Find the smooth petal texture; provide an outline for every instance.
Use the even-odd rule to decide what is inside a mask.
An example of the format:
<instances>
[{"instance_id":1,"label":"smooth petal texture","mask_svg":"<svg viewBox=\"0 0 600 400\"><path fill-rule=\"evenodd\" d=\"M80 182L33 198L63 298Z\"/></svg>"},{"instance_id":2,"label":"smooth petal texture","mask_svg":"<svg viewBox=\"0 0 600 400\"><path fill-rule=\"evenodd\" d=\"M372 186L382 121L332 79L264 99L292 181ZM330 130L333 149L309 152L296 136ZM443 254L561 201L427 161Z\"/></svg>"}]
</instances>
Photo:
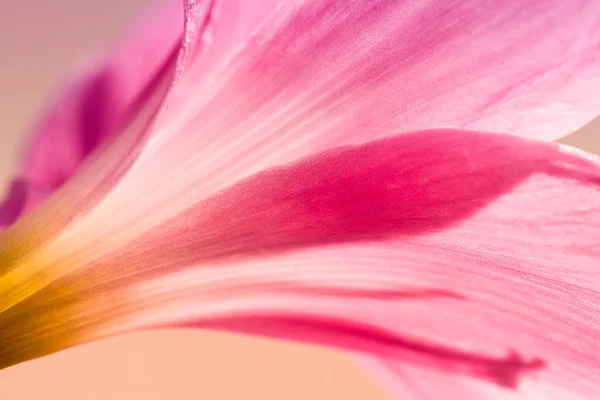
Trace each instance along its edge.
<instances>
[{"instance_id":1,"label":"smooth petal texture","mask_svg":"<svg viewBox=\"0 0 600 400\"><path fill-rule=\"evenodd\" d=\"M9 225L24 213L32 209L70 179L89 155L112 135L118 135L140 109L139 103L147 102L147 88L160 72L175 47L180 45L183 29L183 8L180 0L167 0L150 12L109 55L81 66L71 73L70 79L62 84L64 88L53 100L32 133L16 178L3 205L0 206L0 229Z\"/></svg>"},{"instance_id":2,"label":"smooth petal texture","mask_svg":"<svg viewBox=\"0 0 600 400\"><path fill-rule=\"evenodd\" d=\"M114 253L99 253L95 244L107 240L98 229L73 240L64 248L59 237L49 247L20 259L3 279L16 276L25 267L44 262L45 286L0 314L1 342L13 344L0 350L2 366L78 343L131 330L169 326L189 326L231 330L320 343L366 353L384 360L404 385L403 372L424 369L424 377L445 373L466 384L471 399L485 393L516 395L525 390L546 390L546 398L593 398L600 388L597 378L600 368L596 344L600 336L597 320L599 300L600 164L565 147L528 141L510 136L446 130L405 134L359 146L343 147L256 175L216 195ZM136 229L111 219L105 222L117 232ZM22 286L4 292L4 300L24 291Z\"/></svg>"}]
</instances>

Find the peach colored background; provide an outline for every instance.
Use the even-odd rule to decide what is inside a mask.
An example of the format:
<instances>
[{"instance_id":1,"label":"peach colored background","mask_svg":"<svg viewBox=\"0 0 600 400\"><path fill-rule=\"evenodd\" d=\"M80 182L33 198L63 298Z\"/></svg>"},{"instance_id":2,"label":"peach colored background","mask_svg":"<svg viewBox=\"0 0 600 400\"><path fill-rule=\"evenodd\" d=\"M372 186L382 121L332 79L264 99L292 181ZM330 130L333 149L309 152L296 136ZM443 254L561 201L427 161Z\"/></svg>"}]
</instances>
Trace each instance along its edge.
<instances>
[{"instance_id":1,"label":"peach colored background","mask_svg":"<svg viewBox=\"0 0 600 400\"><path fill-rule=\"evenodd\" d=\"M243 399L247 400L296 399L359 399L382 400L387 398L381 389L362 372L347 355L314 347L215 333L169 331L137 334L83 346L4 370L0 372L0 399L122 400L211 399ZM51 91L70 65L87 52L100 49L120 34L120 32L150 0L67 0L33 1L0 0L0 185L9 178L23 136ZM600 153L599 122L563 141Z\"/></svg>"}]
</instances>

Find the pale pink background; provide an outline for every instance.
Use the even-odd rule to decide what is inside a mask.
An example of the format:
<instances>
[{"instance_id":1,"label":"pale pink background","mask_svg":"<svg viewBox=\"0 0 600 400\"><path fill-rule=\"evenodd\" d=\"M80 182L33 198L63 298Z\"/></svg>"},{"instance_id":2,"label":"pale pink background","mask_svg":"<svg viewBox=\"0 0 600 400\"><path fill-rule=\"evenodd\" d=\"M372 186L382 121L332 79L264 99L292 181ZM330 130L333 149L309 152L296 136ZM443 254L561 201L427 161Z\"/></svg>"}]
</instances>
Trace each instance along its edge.
<instances>
[{"instance_id":1,"label":"pale pink background","mask_svg":"<svg viewBox=\"0 0 600 400\"><path fill-rule=\"evenodd\" d=\"M383 400L387 398L379 387L363 373L347 355L314 347L215 333L169 331L131 335L80 347L0 371L0 399L32 400L37 399L89 400L243 399L247 400L354 399ZM40 0L34 1L0 0L0 184L6 182L14 165L23 137L49 93L71 64L90 51L102 49L109 41L115 39L150 0ZM599 123L565 140L573 144L600 153Z\"/></svg>"}]
</instances>

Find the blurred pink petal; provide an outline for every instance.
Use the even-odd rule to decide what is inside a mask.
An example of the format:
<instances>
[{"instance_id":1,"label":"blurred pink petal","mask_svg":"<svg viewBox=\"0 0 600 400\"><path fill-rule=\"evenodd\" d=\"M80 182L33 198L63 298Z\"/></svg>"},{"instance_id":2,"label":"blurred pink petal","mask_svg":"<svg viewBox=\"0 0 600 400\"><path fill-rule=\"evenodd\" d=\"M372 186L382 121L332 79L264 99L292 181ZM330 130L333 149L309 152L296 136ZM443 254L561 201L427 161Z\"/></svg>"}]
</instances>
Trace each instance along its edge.
<instances>
[{"instance_id":1,"label":"blurred pink petal","mask_svg":"<svg viewBox=\"0 0 600 400\"><path fill-rule=\"evenodd\" d=\"M181 41L183 18L183 8L180 0L168 0L154 10L131 32L125 41L118 46L106 57L84 65L70 74L75 76L64 83L64 87L44 113L41 120L33 131L16 178L5 204L0 206L0 228L8 225L47 197L72 176L86 157L112 135L118 134L136 108L145 89L161 70L169 55Z\"/></svg>"}]
</instances>

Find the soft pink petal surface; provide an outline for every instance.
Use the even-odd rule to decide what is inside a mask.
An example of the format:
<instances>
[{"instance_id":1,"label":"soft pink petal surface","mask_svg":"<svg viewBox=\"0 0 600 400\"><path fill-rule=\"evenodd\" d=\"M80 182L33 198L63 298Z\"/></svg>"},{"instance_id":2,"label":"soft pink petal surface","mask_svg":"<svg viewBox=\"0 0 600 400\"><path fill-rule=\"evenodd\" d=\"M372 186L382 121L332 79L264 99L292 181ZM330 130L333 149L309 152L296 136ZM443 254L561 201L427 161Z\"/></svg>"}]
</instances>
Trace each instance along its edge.
<instances>
[{"instance_id":1,"label":"soft pink petal surface","mask_svg":"<svg viewBox=\"0 0 600 400\"><path fill-rule=\"evenodd\" d=\"M180 146L193 144L192 149L206 152L224 144L239 146L242 139L250 139L261 148L285 142L296 152L317 150L332 143L384 136L390 130L413 130L445 127L507 132L541 138L556 138L583 125L597 114L600 104L590 98L599 70L600 22L597 2L584 0L566 3L541 0L499 2L473 1L395 1L389 0L345 2L299 0L287 3L271 0L256 7L235 1L215 1L210 14L210 25L201 34L189 33L188 40L202 42L202 48L186 66L182 83L175 91L170 109L155 132L157 142L163 144L176 136ZM189 10L197 6L189 1Z\"/></svg>"}]
</instances>

